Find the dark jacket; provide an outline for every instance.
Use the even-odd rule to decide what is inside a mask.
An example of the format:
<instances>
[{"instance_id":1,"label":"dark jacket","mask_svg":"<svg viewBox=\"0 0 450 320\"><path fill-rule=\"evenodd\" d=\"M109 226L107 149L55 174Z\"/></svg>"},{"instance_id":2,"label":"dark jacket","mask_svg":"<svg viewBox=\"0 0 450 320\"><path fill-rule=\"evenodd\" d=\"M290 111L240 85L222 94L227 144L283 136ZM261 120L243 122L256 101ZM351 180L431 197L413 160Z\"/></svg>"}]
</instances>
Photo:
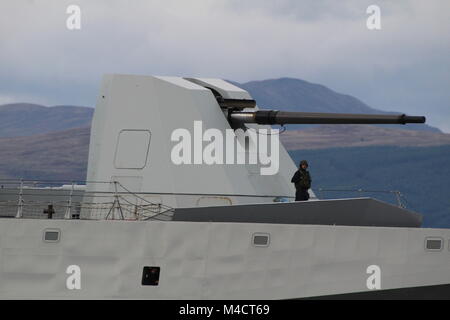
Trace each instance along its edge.
<instances>
[{"instance_id":1,"label":"dark jacket","mask_svg":"<svg viewBox=\"0 0 450 320\"><path fill-rule=\"evenodd\" d=\"M301 169L297 170L291 180L292 183L294 183L297 190L308 190L311 186L311 178L309 173L307 170L300 168Z\"/></svg>"}]
</instances>

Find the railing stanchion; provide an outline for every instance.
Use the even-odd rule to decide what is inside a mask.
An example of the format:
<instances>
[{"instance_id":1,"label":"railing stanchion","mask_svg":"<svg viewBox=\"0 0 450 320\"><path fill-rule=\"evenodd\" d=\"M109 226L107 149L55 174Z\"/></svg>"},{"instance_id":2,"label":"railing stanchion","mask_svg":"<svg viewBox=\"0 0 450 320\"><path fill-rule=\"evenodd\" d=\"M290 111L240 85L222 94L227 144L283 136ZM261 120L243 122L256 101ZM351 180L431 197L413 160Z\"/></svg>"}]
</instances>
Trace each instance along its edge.
<instances>
[{"instance_id":1,"label":"railing stanchion","mask_svg":"<svg viewBox=\"0 0 450 320\"><path fill-rule=\"evenodd\" d=\"M74 190L74 183L72 180L71 190L69 196L68 204L67 208L64 219L71 219L71 214L72 202L72 198Z\"/></svg>"},{"instance_id":2,"label":"railing stanchion","mask_svg":"<svg viewBox=\"0 0 450 320\"><path fill-rule=\"evenodd\" d=\"M22 218L23 216L23 206L24 202L23 197L23 179L20 180L20 185L19 196L17 212L15 217L18 218Z\"/></svg>"},{"instance_id":3,"label":"railing stanchion","mask_svg":"<svg viewBox=\"0 0 450 320\"><path fill-rule=\"evenodd\" d=\"M403 208L404 208L404 206L401 200L401 195L400 191L395 191L395 192L397 199L398 203L398 207Z\"/></svg>"},{"instance_id":4,"label":"railing stanchion","mask_svg":"<svg viewBox=\"0 0 450 320\"><path fill-rule=\"evenodd\" d=\"M106 221L111 213L112 213L112 220L115 220L115 216L116 210L118 211L122 220L124 220L124 217L120 203L119 198L117 187L117 181L114 181L114 189L115 187L114 196L114 201L108 213L105 218Z\"/></svg>"}]
</instances>

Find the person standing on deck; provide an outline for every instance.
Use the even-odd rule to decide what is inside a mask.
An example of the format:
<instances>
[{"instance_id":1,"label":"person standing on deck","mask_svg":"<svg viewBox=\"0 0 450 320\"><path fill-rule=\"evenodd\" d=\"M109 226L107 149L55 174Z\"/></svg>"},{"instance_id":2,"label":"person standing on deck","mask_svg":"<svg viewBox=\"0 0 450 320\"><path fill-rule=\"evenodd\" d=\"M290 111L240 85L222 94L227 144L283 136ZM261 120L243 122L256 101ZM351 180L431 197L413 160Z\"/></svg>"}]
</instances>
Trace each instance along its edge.
<instances>
[{"instance_id":1,"label":"person standing on deck","mask_svg":"<svg viewBox=\"0 0 450 320\"><path fill-rule=\"evenodd\" d=\"M296 201L306 201L309 199L309 195L308 190L311 186L311 177L308 171L307 170L308 166L308 162L306 160L302 160L300 163L299 168L295 173L291 180L291 182L295 184L296 192L295 202Z\"/></svg>"}]
</instances>

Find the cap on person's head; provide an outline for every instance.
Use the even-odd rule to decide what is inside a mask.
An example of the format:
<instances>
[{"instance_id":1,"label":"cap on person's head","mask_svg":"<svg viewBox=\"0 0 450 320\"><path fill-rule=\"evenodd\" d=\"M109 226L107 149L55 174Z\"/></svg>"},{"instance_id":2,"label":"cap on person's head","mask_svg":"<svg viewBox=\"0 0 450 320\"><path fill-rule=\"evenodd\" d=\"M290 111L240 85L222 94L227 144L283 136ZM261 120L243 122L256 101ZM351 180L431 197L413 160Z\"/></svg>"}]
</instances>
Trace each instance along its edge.
<instances>
[{"instance_id":1,"label":"cap on person's head","mask_svg":"<svg viewBox=\"0 0 450 320\"><path fill-rule=\"evenodd\" d=\"M300 163L300 166L304 165L308 166L308 162L306 160L302 160Z\"/></svg>"}]
</instances>

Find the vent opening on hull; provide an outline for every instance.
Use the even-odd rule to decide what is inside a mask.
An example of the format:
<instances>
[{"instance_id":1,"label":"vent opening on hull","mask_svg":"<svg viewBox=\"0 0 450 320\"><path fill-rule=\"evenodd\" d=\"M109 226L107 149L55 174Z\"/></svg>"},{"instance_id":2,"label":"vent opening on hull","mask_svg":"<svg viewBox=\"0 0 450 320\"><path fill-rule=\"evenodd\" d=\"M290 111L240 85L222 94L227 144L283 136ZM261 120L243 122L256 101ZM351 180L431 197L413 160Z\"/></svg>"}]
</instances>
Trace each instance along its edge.
<instances>
[{"instance_id":1,"label":"vent opening on hull","mask_svg":"<svg viewBox=\"0 0 450 320\"><path fill-rule=\"evenodd\" d=\"M263 247L268 247L270 242L270 235L267 233L254 233L252 237L252 243L254 246Z\"/></svg>"},{"instance_id":2,"label":"vent opening on hull","mask_svg":"<svg viewBox=\"0 0 450 320\"><path fill-rule=\"evenodd\" d=\"M44 242L58 242L60 239L60 230L58 229L45 229L44 232L44 236L43 238Z\"/></svg>"},{"instance_id":3,"label":"vent opening on hull","mask_svg":"<svg viewBox=\"0 0 450 320\"><path fill-rule=\"evenodd\" d=\"M426 250L429 251L441 251L443 246L443 239L441 238L426 238L425 247Z\"/></svg>"}]
</instances>

